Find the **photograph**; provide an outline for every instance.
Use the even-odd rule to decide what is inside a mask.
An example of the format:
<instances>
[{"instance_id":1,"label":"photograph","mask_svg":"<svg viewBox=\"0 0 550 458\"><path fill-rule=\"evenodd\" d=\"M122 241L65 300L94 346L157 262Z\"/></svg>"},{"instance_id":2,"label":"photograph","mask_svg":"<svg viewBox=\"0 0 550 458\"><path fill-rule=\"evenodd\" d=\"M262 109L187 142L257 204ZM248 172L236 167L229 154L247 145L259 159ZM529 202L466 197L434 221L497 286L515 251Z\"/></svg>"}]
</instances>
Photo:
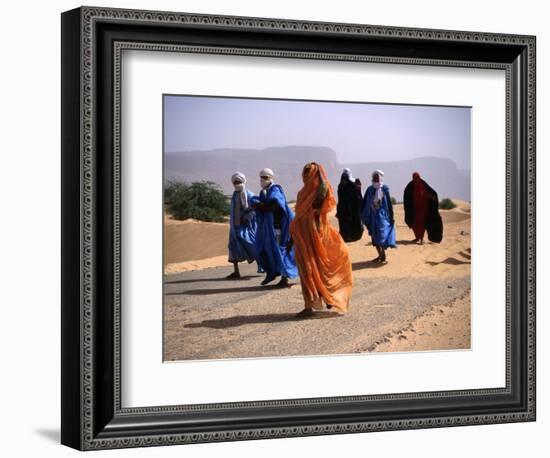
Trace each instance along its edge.
<instances>
[{"instance_id":1,"label":"photograph","mask_svg":"<svg viewBox=\"0 0 550 458\"><path fill-rule=\"evenodd\" d=\"M162 94L163 142L163 226L163 362L257 358L304 357L392 352L471 350L471 106L412 105L354 101L276 99L195 94Z\"/></svg>"}]
</instances>

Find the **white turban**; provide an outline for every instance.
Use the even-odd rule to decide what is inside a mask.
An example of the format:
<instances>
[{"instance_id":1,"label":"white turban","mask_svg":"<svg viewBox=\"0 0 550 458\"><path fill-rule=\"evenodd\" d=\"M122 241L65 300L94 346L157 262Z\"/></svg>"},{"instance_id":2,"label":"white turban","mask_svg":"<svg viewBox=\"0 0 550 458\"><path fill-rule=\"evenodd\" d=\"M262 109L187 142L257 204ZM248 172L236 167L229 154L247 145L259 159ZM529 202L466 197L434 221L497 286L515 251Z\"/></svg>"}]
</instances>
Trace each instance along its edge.
<instances>
[{"instance_id":1,"label":"white turban","mask_svg":"<svg viewBox=\"0 0 550 458\"><path fill-rule=\"evenodd\" d=\"M246 179L245 175L241 172L236 172L232 175L231 180L231 181L233 185L236 179L237 179L242 182L242 190L238 191L239 193L240 191L240 196L241 206L244 208L248 208L248 197L245 186L246 180Z\"/></svg>"},{"instance_id":2,"label":"white turban","mask_svg":"<svg viewBox=\"0 0 550 458\"><path fill-rule=\"evenodd\" d=\"M274 174L272 170L268 168L265 168L261 170L259 176L267 176L271 178L275 177L274 176Z\"/></svg>"},{"instance_id":3,"label":"white turban","mask_svg":"<svg viewBox=\"0 0 550 458\"><path fill-rule=\"evenodd\" d=\"M377 202L381 201L383 197L383 182L384 172L378 169L377 169L371 173L373 178L375 174L379 176L379 181L377 182L373 182L373 185L376 191L374 199Z\"/></svg>"},{"instance_id":4,"label":"white turban","mask_svg":"<svg viewBox=\"0 0 550 458\"><path fill-rule=\"evenodd\" d=\"M261 179L260 180L261 187L264 194L266 193L266 189L273 183L273 178L274 174L272 170L268 168L265 168L261 170L259 175ZM262 178L261 177L265 176L269 177L266 179Z\"/></svg>"},{"instance_id":5,"label":"white turban","mask_svg":"<svg viewBox=\"0 0 550 458\"><path fill-rule=\"evenodd\" d=\"M354 181L351 170L350 168L344 168L343 171L343 175L346 175L350 181Z\"/></svg>"},{"instance_id":6,"label":"white turban","mask_svg":"<svg viewBox=\"0 0 550 458\"><path fill-rule=\"evenodd\" d=\"M241 181L242 183L246 183L246 179L245 175L241 172L236 171L231 177L231 181L233 184L236 179L237 179Z\"/></svg>"}]
</instances>

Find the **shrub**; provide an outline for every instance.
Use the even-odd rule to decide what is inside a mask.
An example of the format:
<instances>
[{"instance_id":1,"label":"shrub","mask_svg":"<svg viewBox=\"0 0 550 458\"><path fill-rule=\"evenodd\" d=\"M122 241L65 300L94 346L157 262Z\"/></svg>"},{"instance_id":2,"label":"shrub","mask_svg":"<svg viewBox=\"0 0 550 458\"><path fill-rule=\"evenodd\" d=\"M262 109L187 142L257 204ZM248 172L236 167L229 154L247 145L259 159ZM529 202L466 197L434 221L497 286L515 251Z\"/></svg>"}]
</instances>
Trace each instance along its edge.
<instances>
[{"instance_id":1,"label":"shrub","mask_svg":"<svg viewBox=\"0 0 550 458\"><path fill-rule=\"evenodd\" d=\"M173 181L169 181L165 188L165 201L168 212L177 220L184 220L190 218L208 222L223 222L230 211L229 203L220 186L213 182L207 181L194 182L190 184Z\"/></svg>"},{"instance_id":2,"label":"shrub","mask_svg":"<svg viewBox=\"0 0 550 458\"><path fill-rule=\"evenodd\" d=\"M164 202L168 207L171 203L175 195L179 192L181 192L189 187L187 184L174 180L167 180L165 185L164 192Z\"/></svg>"},{"instance_id":3,"label":"shrub","mask_svg":"<svg viewBox=\"0 0 550 458\"><path fill-rule=\"evenodd\" d=\"M445 198L441 200L439 204L439 208L442 209L449 210L454 208L457 206L452 200L448 198Z\"/></svg>"},{"instance_id":4,"label":"shrub","mask_svg":"<svg viewBox=\"0 0 550 458\"><path fill-rule=\"evenodd\" d=\"M392 204L392 205L396 205L397 203L397 202L396 198L392 196L391 198L390 196L390 200Z\"/></svg>"}]
</instances>

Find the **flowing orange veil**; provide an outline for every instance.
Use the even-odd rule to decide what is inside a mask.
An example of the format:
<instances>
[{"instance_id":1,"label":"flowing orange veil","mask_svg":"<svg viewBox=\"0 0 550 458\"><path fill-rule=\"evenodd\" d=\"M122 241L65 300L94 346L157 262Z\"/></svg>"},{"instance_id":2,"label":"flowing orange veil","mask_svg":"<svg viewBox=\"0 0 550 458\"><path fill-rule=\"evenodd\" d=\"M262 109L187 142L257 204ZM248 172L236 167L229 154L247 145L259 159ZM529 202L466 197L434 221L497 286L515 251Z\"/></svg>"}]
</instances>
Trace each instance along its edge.
<instances>
[{"instance_id":1,"label":"flowing orange veil","mask_svg":"<svg viewBox=\"0 0 550 458\"><path fill-rule=\"evenodd\" d=\"M343 312L347 310L353 285L350 259L348 249L337 230L331 226L328 220L328 213L335 208L336 204L333 190L322 165L312 162L305 165L302 175L305 184L298 194L295 211L295 219L291 222L290 231L294 243L296 261L299 269L303 295L307 307L322 308L322 300Z\"/></svg>"}]
</instances>

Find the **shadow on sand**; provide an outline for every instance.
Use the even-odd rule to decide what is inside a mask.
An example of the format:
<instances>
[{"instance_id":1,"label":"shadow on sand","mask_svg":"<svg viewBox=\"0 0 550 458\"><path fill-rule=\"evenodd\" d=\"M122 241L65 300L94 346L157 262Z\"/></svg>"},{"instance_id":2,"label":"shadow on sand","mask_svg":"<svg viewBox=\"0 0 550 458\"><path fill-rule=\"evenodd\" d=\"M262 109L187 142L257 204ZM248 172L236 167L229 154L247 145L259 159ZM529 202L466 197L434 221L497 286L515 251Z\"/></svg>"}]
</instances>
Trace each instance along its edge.
<instances>
[{"instance_id":1,"label":"shadow on sand","mask_svg":"<svg viewBox=\"0 0 550 458\"><path fill-rule=\"evenodd\" d=\"M439 262L427 261L426 260L426 264L428 264L432 266L436 266L441 264L456 265L471 264L471 262L467 261L462 261L458 259L451 257L449 257L444 260Z\"/></svg>"},{"instance_id":2,"label":"shadow on sand","mask_svg":"<svg viewBox=\"0 0 550 458\"><path fill-rule=\"evenodd\" d=\"M284 287L275 285L268 285L264 286L260 285L230 288L221 288L199 289L193 289L185 291L177 292L165 293L165 295L180 295L184 294L189 295L202 295L223 294L238 293L255 292L275 290L280 289L284 289L295 284L289 284L289 286Z\"/></svg>"},{"instance_id":3,"label":"shadow on sand","mask_svg":"<svg viewBox=\"0 0 550 458\"><path fill-rule=\"evenodd\" d=\"M323 311L321 312L317 312L306 318L298 318L295 313L288 313L253 315L244 315L218 319L206 320L201 322L184 325L187 328L205 328L222 329L241 326L251 324L270 324L294 321L331 318L343 316L335 312Z\"/></svg>"},{"instance_id":4,"label":"shadow on sand","mask_svg":"<svg viewBox=\"0 0 550 458\"><path fill-rule=\"evenodd\" d=\"M471 253L470 249L466 249L465 251L460 251L459 254L463 257L469 260L471 260Z\"/></svg>"},{"instance_id":5,"label":"shadow on sand","mask_svg":"<svg viewBox=\"0 0 550 458\"><path fill-rule=\"evenodd\" d=\"M366 261L356 262L352 263L352 270L360 270L370 268L378 268L382 267L386 264L384 263L375 262L371 260L370 261Z\"/></svg>"},{"instance_id":6,"label":"shadow on sand","mask_svg":"<svg viewBox=\"0 0 550 458\"><path fill-rule=\"evenodd\" d=\"M188 279L169 281L163 282L166 284L180 284L200 282L214 282L218 281L229 282L236 282L244 280L248 280L261 277L260 275L244 275L237 279L230 279L223 277L208 278Z\"/></svg>"},{"instance_id":7,"label":"shadow on sand","mask_svg":"<svg viewBox=\"0 0 550 458\"><path fill-rule=\"evenodd\" d=\"M399 240L395 242L397 243L395 244L400 245L420 245L419 243L412 240Z\"/></svg>"}]
</instances>

